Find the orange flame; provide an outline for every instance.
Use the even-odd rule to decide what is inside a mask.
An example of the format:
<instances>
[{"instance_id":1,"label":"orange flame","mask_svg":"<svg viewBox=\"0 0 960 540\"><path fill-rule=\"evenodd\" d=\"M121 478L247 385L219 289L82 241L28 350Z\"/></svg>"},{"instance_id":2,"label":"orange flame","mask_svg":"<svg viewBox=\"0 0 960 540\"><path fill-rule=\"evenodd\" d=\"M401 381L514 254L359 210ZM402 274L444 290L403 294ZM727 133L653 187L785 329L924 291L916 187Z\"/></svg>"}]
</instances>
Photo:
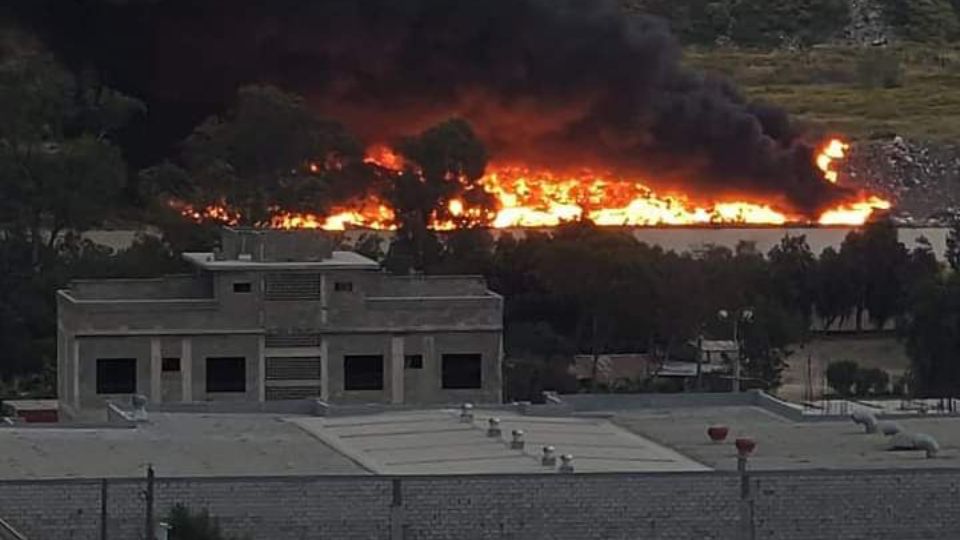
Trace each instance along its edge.
<instances>
[{"instance_id":1,"label":"orange flame","mask_svg":"<svg viewBox=\"0 0 960 540\"><path fill-rule=\"evenodd\" d=\"M818 167L823 173L826 180L834 184L838 183L839 179L839 174L834 168L834 163L845 158L850 145L839 139L831 139L817 157L816 162Z\"/></svg>"},{"instance_id":2,"label":"orange flame","mask_svg":"<svg viewBox=\"0 0 960 540\"><path fill-rule=\"evenodd\" d=\"M804 217L778 207L775 202L762 200L724 199L709 201L696 201L681 193L658 193L638 182L588 170L564 174L518 166L491 164L479 182L480 187L496 199L496 213L488 219L493 228L552 227L565 222L587 219L601 226L716 225L726 224L780 225L807 221ZM328 215L290 213L277 209L269 225L276 228L297 228L343 230L350 227L388 230L396 228L395 213L383 199L373 194L333 209ZM865 196L861 200L843 204L824 212L815 222L823 225L862 225L875 211L891 209L891 203L876 196ZM835 164L846 156L850 146L839 138L827 142L816 157L816 164L827 182L836 183L840 180ZM182 214L197 221L210 220L235 224L241 216L221 206L212 206L199 211L187 205L179 205ZM400 173L405 165L403 158L387 147L376 146L369 149L365 162ZM456 219L486 217L479 208L471 208L461 199L452 199L447 204L448 213ZM434 220L432 227L438 230L455 229L455 222Z\"/></svg>"}]
</instances>

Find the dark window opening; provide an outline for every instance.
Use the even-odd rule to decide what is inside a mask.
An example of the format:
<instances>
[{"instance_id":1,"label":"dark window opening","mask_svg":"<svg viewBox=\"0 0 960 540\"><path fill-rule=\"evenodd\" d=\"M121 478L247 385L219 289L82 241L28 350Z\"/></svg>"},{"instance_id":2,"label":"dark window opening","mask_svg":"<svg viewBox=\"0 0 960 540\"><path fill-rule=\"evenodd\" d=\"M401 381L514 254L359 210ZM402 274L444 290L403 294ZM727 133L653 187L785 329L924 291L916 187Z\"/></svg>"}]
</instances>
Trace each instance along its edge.
<instances>
[{"instance_id":1,"label":"dark window opening","mask_svg":"<svg viewBox=\"0 0 960 540\"><path fill-rule=\"evenodd\" d=\"M179 372L181 368L180 367L180 358L176 357L168 357L162 359L162 372Z\"/></svg>"},{"instance_id":2,"label":"dark window opening","mask_svg":"<svg viewBox=\"0 0 960 540\"><path fill-rule=\"evenodd\" d=\"M482 354L443 354L442 359L442 388L447 389L482 389Z\"/></svg>"},{"instance_id":3,"label":"dark window opening","mask_svg":"<svg viewBox=\"0 0 960 540\"><path fill-rule=\"evenodd\" d=\"M97 359L96 385L98 394L132 394L136 392L136 382L137 360L130 358L122 359Z\"/></svg>"},{"instance_id":4,"label":"dark window opening","mask_svg":"<svg viewBox=\"0 0 960 540\"><path fill-rule=\"evenodd\" d=\"M227 357L225 358L206 358L206 391L211 393L224 392L246 392L246 362L244 357Z\"/></svg>"},{"instance_id":5,"label":"dark window opening","mask_svg":"<svg viewBox=\"0 0 960 540\"><path fill-rule=\"evenodd\" d=\"M357 355L357 356L344 356L344 390L382 390L383 386L384 364L382 355Z\"/></svg>"},{"instance_id":6,"label":"dark window opening","mask_svg":"<svg viewBox=\"0 0 960 540\"><path fill-rule=\"evenodd\" d=\"M419 354L414 354L412 355L405 355L405 369L423 369L423 356Z\"/></svg>"},{"instance_id":7,"label":"dark window opening","mask_svg":"<svg viewBox=\"0 0 960 540\"><path fill-rule=\"evenodd\" d=\"M233 284L233 291L236 293L250 293L252 290L252 284L249 282L237 282Z\"/></svg>"},{"instance_id":8,"label":"dark window opening","mask_svg":"<svg viewBox=\"0 0 960 540\"><path fill-rule=\"evenodd\" d=\"M334 287L335 292L353 292L353 282L335 282Z\"/></svg>"}]
</instances>

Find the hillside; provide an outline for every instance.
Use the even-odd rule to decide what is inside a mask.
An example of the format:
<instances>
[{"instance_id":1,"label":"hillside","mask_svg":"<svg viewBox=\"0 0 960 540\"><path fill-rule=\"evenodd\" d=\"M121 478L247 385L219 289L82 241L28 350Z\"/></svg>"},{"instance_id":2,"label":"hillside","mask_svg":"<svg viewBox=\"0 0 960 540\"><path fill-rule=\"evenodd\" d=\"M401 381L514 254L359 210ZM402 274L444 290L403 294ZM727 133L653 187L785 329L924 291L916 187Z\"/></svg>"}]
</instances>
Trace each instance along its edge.
<instances>
[{"instance_id":1,"label":"hillside","mask_svg":"<svg viewBox=\"0 0 960 540\"><path fill-rule=\"evenodd\" d=\"M932 217L942 219L960 212L960 152L955 145L960 138L960 0L785 0L774 3L762 0L624 0L625 9L663 16L686 47L686 64L711 72L720 73L735 81L748 98L783 106L814 133L840 134L856 144L846 167L846 181L883 192L898 202L898 215L907 222L920 223Z\"/></svg>"}]
</instances>

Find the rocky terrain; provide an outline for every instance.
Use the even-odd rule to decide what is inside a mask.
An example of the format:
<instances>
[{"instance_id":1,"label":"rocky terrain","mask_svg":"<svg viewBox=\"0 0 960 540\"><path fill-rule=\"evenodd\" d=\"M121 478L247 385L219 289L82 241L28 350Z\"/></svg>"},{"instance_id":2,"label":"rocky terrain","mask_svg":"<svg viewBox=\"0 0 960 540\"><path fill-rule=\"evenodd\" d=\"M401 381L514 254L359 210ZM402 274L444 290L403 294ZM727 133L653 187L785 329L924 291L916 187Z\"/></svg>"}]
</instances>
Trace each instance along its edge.
<instances>
[{"instance_id":1,"label":"rocky terrain","mask_svg":"<svg viewBox=\"0 0 960 540\"><path fill-rule=\"evenodd\" d=\"M960 216L960 150L957 146L943 143L921 143L894 137L889 139L861 143L854 146L849 157L842 167L843 182L883 194L895 202L894 217L906 224L945 224L955 216Z\"/></svg>"}]
</instances>

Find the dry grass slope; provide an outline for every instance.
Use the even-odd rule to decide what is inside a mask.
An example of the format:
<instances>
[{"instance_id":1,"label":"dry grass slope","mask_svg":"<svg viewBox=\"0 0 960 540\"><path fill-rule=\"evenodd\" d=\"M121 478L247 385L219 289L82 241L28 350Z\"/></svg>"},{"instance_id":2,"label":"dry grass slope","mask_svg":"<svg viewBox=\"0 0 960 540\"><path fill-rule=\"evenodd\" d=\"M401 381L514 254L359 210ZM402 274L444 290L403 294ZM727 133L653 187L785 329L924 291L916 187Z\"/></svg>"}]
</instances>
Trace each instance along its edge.
<instances>
[{"instance_id":1,"label":"dry grass slope","mask_svg":"<svg viewBox=\"0 0 960 540\"><path fill-rule=\"evenodd\" d=\"M783 106L802 120L827 131L843 133L856 140L884 137L893 134L915 139L944 142L954 141L960 134L960 46L901 45L883 49L868 49L848 47L819 47L798 51L771 51L720 49L692 49L687 52L687 64L725 74L737 82L751 99L759 99Z\"/></svg>"}]
</instances>

